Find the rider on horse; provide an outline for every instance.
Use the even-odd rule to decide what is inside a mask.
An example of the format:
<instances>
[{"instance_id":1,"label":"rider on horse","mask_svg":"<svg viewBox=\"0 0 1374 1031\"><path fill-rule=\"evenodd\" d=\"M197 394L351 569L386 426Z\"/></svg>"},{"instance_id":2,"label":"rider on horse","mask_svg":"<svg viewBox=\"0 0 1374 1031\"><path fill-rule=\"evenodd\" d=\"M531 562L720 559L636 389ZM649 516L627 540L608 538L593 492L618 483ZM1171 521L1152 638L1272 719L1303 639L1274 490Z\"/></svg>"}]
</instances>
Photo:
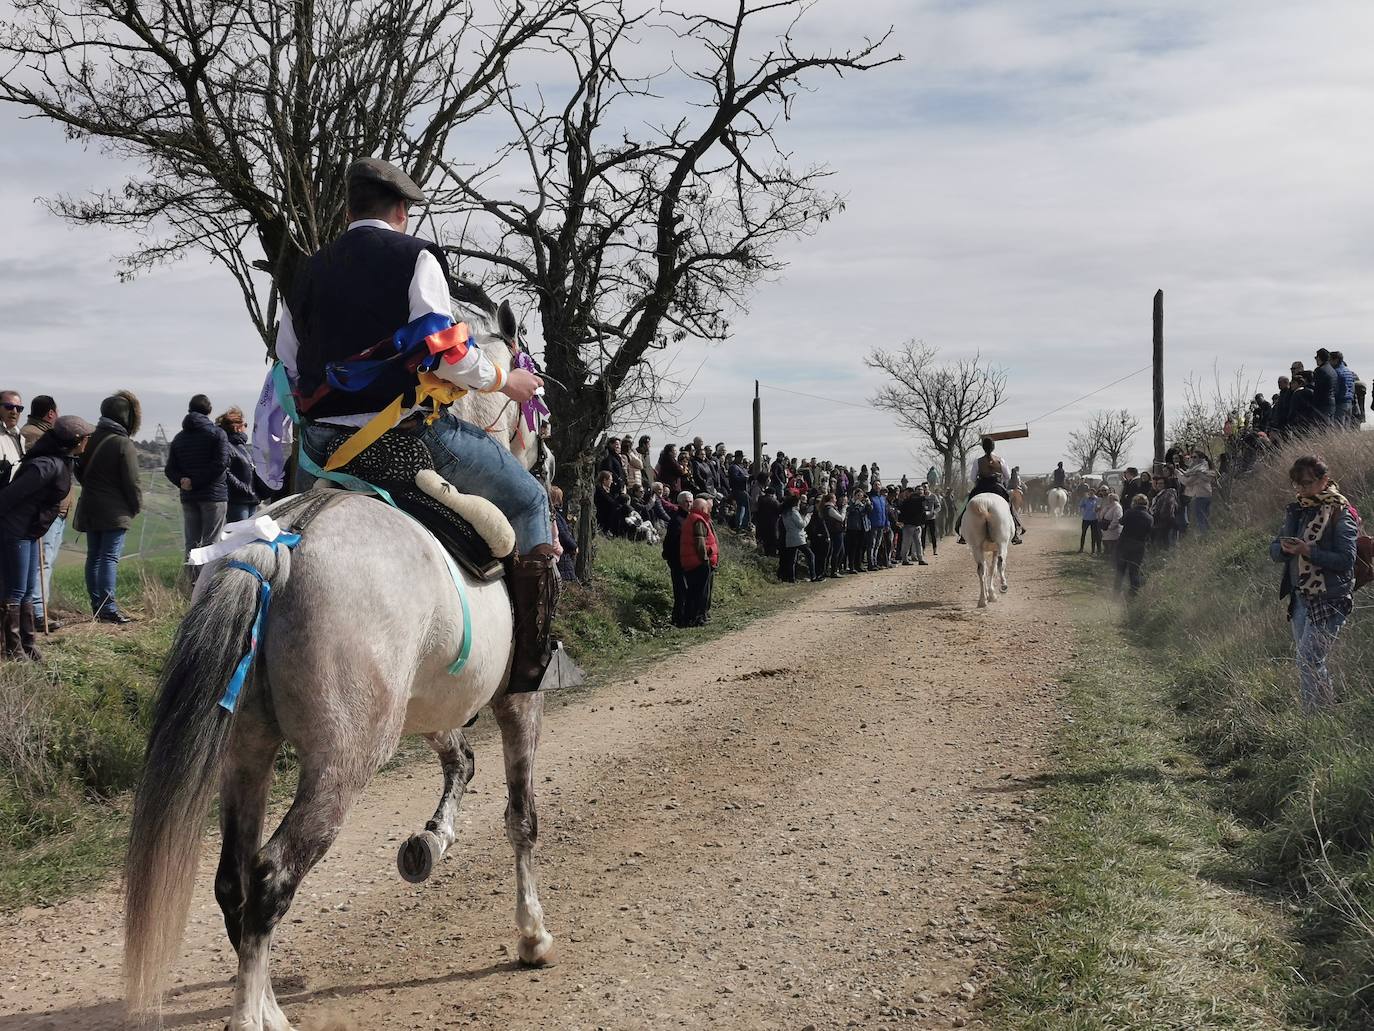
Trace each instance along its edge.
<instances>
[{"instance_id":1,"label":"rider on horse","mask_svg":"<svg viewBox=\"0 0 1374 1031\"><path fill-rule=\"evenodd\" d=\"M466 391L501 392L522 405L543 385L538 376L518 367L506 372L492 363L452 315L447 262L438 245L407 234L409 205L425 203L424 194L407 174L385 161L366 157L351 164L347 174L348 225L344 234L309 258L282 312L276 343L276 355L286 368L303 414L302 448L313 462L323 465L344 438L354 438L353 460L374 441L403 433L423 443L437 472L461 492L485 497L506 516L515 534L515 553L508 563L508 585L515 616L515 654L508 691L535 691L551 658L550 631L558 590L549 501L539 482L482 428L438 409ZM429 353L419 367L395 359L404 341L410 352ZM421 397L433 399L432 415L426 419Z\"/></svg>"},{"instance_id":2,"label":"rider on horse","mask_svg":"<svg viewBox=\"0 0 1374 1031\"><path fill-rule=\"evenodd\" d=\"M984 437L980 443L984 453L976 459L970 472L974 483L967 500L981 493L994 493L1006 500L1011 511L1016 530L1012 543L1020 544L1025 531L1013 506L1006 485L1011 475L1006 463L1001 457L994 454L994 443L992 439ZM955 528L959 533L963 515L962 511ZM958 543L963 544L967 543L960 532Z\"/></svg>"}]
</instances>

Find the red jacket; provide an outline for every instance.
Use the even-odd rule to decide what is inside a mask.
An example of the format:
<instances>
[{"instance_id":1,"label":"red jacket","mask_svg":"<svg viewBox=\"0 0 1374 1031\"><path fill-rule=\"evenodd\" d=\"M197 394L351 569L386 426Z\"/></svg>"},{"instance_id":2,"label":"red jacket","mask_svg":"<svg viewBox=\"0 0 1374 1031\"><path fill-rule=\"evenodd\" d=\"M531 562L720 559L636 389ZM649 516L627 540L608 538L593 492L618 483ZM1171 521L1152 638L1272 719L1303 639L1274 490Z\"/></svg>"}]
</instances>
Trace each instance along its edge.
<instances>
[{"instance_id":1,"label":"red jacket","mask_svg":"<svg viewBox=\"0 0 1374 1031\"><path fill-rule=\"evenodd\" d=\"M687 572L702 566L702 560L698 553L695 540L697 524L704 524L706 529L706 547L709 564L714 569L718 563L718 542L709 517L699 512L691 512L683 523L680 539L680 557L682 569Z\"/></svg>"}]
</instances>

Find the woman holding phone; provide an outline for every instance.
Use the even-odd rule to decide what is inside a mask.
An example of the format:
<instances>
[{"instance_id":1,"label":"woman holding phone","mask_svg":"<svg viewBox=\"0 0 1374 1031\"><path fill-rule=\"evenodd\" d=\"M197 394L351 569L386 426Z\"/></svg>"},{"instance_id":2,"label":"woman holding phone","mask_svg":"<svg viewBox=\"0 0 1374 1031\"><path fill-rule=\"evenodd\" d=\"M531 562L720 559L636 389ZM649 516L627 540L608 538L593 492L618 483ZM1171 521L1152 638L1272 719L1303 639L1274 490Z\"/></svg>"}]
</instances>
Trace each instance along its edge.
<instances>
[{"instance_id":1,"label":"woman holding phone","mask_svg":"<svg viewBox=\"0 0 1374 1031\"><path fill-rule=\"evenodd\" d=\"M1289 618L1295 643L1304 713L1313 714L1337 701L1326 661L1331 647L1352 608L1358 527L1352 508L1332 480L1327 465L1319 455L1307 455L1297 459L1288 473L1298 496L1288 507L1282 532L1271 544L1270 558L1285 565L1279 596L1289 600Z\"/></svg>"}]
</instances>

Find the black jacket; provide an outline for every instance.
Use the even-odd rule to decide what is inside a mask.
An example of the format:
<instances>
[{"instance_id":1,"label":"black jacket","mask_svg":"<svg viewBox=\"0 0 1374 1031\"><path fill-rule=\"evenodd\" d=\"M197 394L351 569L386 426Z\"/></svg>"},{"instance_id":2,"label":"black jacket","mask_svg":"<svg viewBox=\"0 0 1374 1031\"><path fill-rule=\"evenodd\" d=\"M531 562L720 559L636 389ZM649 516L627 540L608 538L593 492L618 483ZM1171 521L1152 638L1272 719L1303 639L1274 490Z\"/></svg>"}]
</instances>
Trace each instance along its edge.
<instances>
[{"instance_id":1,"label":"black jacket","mask_svg":"<svg viewBox=\"0 0 1374 1031\"><path fill-rule=\"evenodd\" d=\"M605 453L597 471L609 471L612 476L612 493L617 493L625 488L627 483L626 469L623 457L615 452L608 449Z\"/></svg>"},{"instance_id":2,"label":"black jacket","mask_svg":"<svg viewBox=\"0 0 1374 1031\"><path fill-rule=\"evenodd\" d=\"M231 459L229 442L225 432L213 423L208 416L195 412L189 412L183 421L183 428L174 438L171 444L165 474L169 482L179 486L182 477L189 478L192 488L181 492L182 503L203 502L223 502L228 500L228 473Z\"/></svg>"},{"instance_id":3,"label":"black jacket","mask_svg":"<svg viewBox=\"0 0 1374 1031\"><path fill-rule=\"evenodd\" d=\"M0 533L7 537L22 539L42 538L56 519L60 508L71 488L73 457L63 454L52 434L42 437L23 458L9 483L0 490Z\"/></svg>"},{"instance_id":4,"label":"black jacket","mask_svg":"<svg viewBox=\"0 0 1374 1031\"><path fill-rule=\"evenodd\" d=\"M235 504L257 504L260 498L257 492L257 480L246 434L236 432L227 435L229 444L229 465L226 476L229 502Z\"/></svg>"},{"instance_id":5,"label":"black jacket","mask_svg":"<svg viewBox=\"0 0 1374 1031\"><path fill-rule=\"evenodd\" d=\"M1148 509L1141 507L1132 507L1124 513L1120 520L1121 532L1117 547L1119 557L1123 560L1133 562L1142 561L1154 527L1154 520Z\"/></svg>"},{"instance_id":6,"label":"black jacket","mask_svg":"<svg viewBox=\"0 0 1374 1031\"><path fill-rule=\"evenodd\" d=\"M1327 362L1318 366L1313 370L1312 377L1313 403L1319 415L1328 417L1341 391L1340 378L1336 370Z\"/></svg>"},{"instance_id":7,"label":"black jacket","mask_svg":"<svg viewBox=\"0 0 1374 1031\"><path fill-rule=\"evenodd\" d=\"M662 554L667 564L672 568L679 568L681 564L680 545L681 531L686 518L686 512L679 510L670 515L664 537L662 547Z\"/></svg>"}]
</instances>

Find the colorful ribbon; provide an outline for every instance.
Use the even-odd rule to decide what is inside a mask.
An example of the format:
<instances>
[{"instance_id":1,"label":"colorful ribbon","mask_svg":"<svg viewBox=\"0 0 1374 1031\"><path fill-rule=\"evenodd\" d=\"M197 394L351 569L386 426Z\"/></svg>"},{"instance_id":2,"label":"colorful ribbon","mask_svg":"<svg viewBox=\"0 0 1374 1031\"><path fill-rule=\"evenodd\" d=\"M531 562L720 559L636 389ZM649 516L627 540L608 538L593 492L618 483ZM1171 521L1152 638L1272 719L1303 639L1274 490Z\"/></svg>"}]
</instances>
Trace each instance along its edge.
<instances>
[{"instance_id":1,"label":"colorful ribbon","mask_svg":"<svg viewBox=\"0 0 1374 1031\"><path fill-rule=\"evenodd\" d=\"M251 631L249 646L237 665L217 705L230 713L234 712L244 684L257 652L259 640L270 606L271 586L266 576L255 566L239 560L230 560L225 567L242 570L251 574L259 581L260 589L257 609ZM273 541L259 541L270 545L275 552L281 545L293 550L300 542L299 534L282 533Z\"/></svg>"},{"instance_id":2,"label":"colorful ribbon","mask_svg":"<svg viewBox=\"0 0 1374 1031\"><path fill-rule=\"evenodd\" d=\"M520 406L527 426L530 431L535 431L538 415L548 416L550 411L539 395L535 394ZM517 350L513 362L516 367L537 375L538 371L533 360L529 354L523 350Z\"/></svg>"}]
</instances>

